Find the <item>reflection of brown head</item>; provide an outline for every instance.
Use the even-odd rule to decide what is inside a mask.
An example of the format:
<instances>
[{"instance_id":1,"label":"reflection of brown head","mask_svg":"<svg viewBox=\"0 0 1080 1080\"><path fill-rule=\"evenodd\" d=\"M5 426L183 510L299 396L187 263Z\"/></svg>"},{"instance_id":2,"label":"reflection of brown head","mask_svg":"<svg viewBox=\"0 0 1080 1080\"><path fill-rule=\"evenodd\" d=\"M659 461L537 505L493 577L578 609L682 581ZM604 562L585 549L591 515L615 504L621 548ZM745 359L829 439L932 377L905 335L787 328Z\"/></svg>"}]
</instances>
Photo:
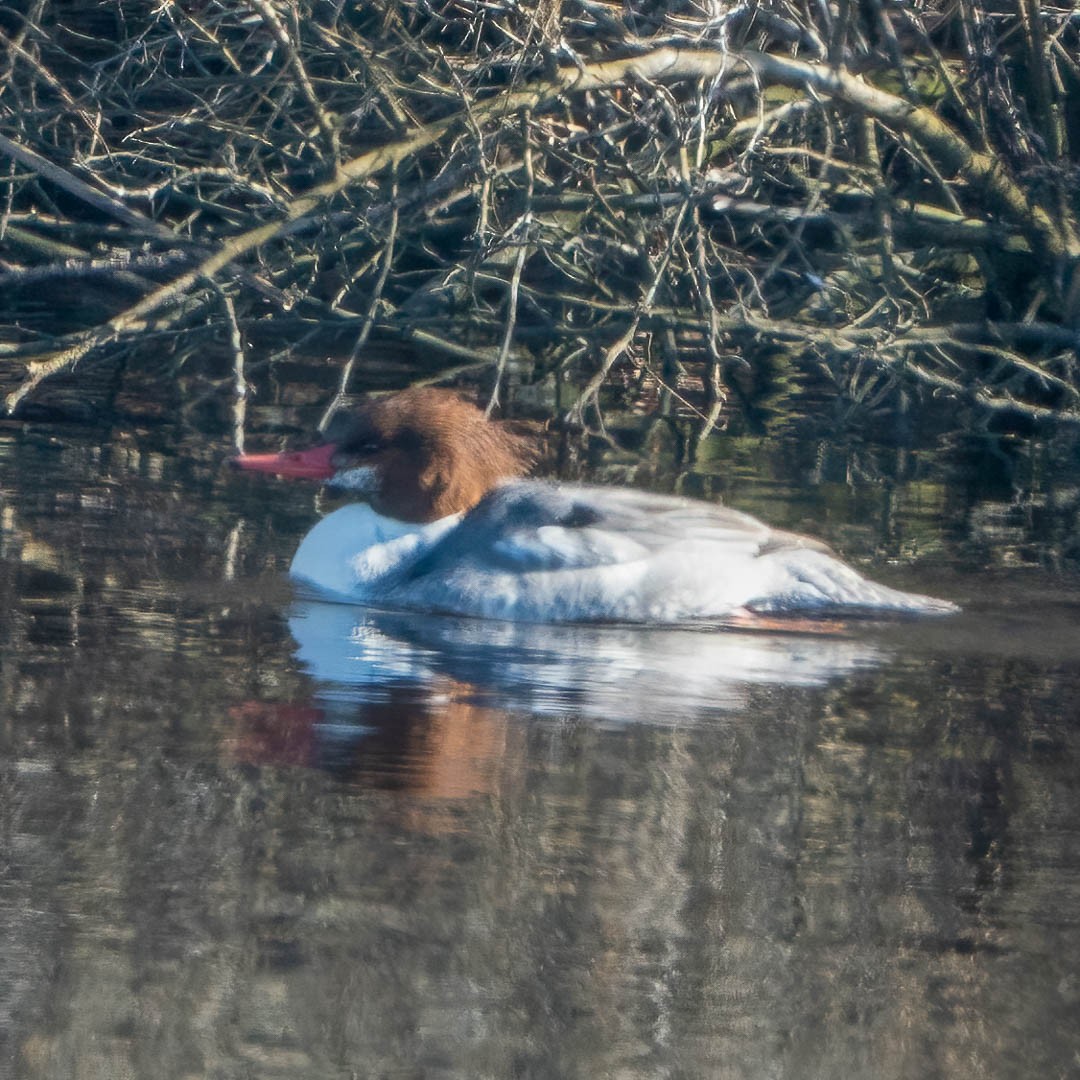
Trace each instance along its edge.
<instances>
[{"instance_id":1,"label":"reflection of brown head","mask_svg":"<svg viewBox=\"0 0 1080 1080\"><path fill-rule=\"evenodd\" d=\"M411 786L414 793L433 799L460 799L491 793L496 785L498 771L507 751L507 722L504 712L481 706L469 701L470 689L447 680L439 689L449 697L437 710L429 709L429 719L423 731L415 728L416 768Z\"/></svg>"},{"instance_id":2,"label":"reflection of brown head","mask_svg":"<svg viewBox=\"0 0 1080 1080\"><path fill-rule=\"evenodd\" d=\"M249 764L327 767L371 786L396 790L412 798L406 811L411 824L426 831L441 831L453 822L442 812L444 802L465 800L494 792L505 769L520 753L508 753L508 726L503 712L473 703L473 688L444 678L427 687L420 701L415 685L382 688L390 698L376 703L357 704L349 719L359 735L355 743L342 745L333 756L319 734L319 725L328 721L324 710L313 703L248 702L229 711L236 728L228 744L231 757Z\"/></svg>"},{"instance_id":3,"label":"reflection of brown head","mask_svg":"<svg viewBox=\"0 0 1080 1080\"><path fill-rule=\"evenodd\" d=\"M403 809L406 822L411 829L428 834L452 832L462 827L459 817L460 807L466 801L495 794L509 772L518 772L524 757L524 747L503 711L477 705L466 698L467 688L455 687L454 696L432 716L430 724L416 739L417 767L408 790L415 797Z\"/></svg>"}]
</instances>

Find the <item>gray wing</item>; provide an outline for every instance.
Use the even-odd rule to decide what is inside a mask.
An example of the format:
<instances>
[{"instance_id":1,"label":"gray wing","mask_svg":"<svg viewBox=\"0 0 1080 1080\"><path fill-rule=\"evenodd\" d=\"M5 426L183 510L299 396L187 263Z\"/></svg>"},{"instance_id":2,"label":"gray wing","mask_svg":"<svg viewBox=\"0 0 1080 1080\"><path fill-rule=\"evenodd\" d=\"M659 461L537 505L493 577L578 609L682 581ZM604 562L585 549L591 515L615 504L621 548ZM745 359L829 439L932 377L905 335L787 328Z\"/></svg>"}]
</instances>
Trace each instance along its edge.
<instances>
[{"instance_id":1,"label":"gray wing","mask_svg":"<svg viewBox=\"0 0 1080 1080\"><path fill-rule=\"evenodd\" d=\"M539 481L513 481L490 492L447 537L423 554L405 573L410 578L468 564L515 572L587 568L644 559L687 541L705 541L744 559L790 547L827 548L806 538L773 530L749 515L712 504L618 488L555 485Z\"/></svg>"}]
</instances>

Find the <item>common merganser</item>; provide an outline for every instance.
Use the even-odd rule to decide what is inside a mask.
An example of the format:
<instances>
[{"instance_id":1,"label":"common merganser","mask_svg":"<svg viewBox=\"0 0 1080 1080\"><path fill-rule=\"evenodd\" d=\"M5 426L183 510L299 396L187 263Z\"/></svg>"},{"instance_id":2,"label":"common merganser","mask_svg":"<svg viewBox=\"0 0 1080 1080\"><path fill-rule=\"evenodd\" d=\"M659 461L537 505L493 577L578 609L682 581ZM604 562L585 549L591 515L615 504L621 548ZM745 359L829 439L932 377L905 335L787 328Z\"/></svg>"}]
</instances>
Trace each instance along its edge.
<instances>
[{"instance_id":1,"label":"common merganser","mask_svg":"<svg viewBox=\"0 0 1080 1080\"><path fill-rule=\"evenodd\" d=\"M337 414L322 445L300 452L240 456L233 461L239 468L325 482L363 497L365 503L345 506L322 519L303 537L289 573L311 597L377 607L539 623L619 622L664 625L710 622L748 623L771 616L934 615L957 611L953 603L889 588L865 579L815 539L772 528L746 514L718 505L627 489L572 485L523 478L533 458L525 441L450 390L414 388L364 402L356 411Z\"/></svg>"}]
</instances>

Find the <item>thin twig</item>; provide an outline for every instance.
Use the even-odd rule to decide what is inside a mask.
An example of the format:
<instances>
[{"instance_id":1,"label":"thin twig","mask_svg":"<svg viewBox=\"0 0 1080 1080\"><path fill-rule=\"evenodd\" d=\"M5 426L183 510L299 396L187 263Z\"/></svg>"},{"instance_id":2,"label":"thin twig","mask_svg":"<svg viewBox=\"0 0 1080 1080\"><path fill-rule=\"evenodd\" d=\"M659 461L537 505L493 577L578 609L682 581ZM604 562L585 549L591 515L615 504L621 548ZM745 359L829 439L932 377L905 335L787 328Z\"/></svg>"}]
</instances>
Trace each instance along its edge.
<instances>
[{"instance_id":1,"label":"thin twig","mask_svg":"<svg viewBox=\"0 0 1080 1080\"><path fill-rule=\"evenodd\" d=\"M513 229L518 235L517 241L518 246L507 299L506 326L499 352L492 391L484 414L490 416L499 404L499 391L510 352L517 318L519 293L522 272L527 256L529 244L529 229L532 219L532 200L535 182L530 131L530 114L526 109L522 114L521 120L525 174L527 178L523 213Z\"/></svg>"},{"instance_id":2,"label":"thin twig","mask_svg":"<svg viewBox=\"0 0 1080 1080\"><path fill-rule=\"evenodd\" d=\"M344 402L355 364L370 335L394 260L399 218L397 203L397 178L395 173L392 186L391 197L393 207L386 240L382 248L380 272L373 289L364 321L357 339L342 369L338 389L324 413L317 428L321 432L325 430L334 414Z\"/></svg>"}]
</instances>

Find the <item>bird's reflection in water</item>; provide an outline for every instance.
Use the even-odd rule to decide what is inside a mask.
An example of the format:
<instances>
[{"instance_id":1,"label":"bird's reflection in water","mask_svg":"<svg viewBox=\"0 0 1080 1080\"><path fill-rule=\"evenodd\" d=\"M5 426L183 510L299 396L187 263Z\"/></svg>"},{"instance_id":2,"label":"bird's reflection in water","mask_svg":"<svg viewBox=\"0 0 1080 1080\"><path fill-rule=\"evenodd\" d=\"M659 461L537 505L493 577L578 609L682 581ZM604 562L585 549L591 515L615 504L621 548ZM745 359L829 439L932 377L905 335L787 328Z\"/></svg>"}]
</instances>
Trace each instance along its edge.
<instances>
[{"instance_id":1,"label":"bird's reflection in water","mask_svg":"<svg viewBox=\"0 0 1080 1080\"><path fill-rule=\"evenodd\" d=\"M298 764L337 771L360 783L405 791L418 799L458 800L489 792L522 762L526 719L568 719L600 725L688 723L745 708L753 686L815 687L878 663L884 654L877 644L835 632L815 633L533 625L381 611L335 604L297 602L290 612L289 628L297 644L296 658L316 686L311 700L302 704L240 706L234 713L238 728L233 747L240 759L256 763Z\"/></svg>"},{"instance_id":2,"label":"bird's reflection in water","mask_svg":"<svg viewBox=\"0 0 1080 1080\"><path fill-rule=\"evenodd\" d=\"M384 700L346 702L336 695L315 694L309 702L281 704L252 701L233 710L234 732L231 749L235 758L249 764L319 768L357 785L402 793L408 797L408 809L414 811L412 825L428 833L448 831L454 824L453 814L444 812L450 804L490 793L523 762L523 729L499 709L471 701L470 688L436 676L422 695L412 686L394 684L384 687Z\"/></svg>"}]
</instances>

